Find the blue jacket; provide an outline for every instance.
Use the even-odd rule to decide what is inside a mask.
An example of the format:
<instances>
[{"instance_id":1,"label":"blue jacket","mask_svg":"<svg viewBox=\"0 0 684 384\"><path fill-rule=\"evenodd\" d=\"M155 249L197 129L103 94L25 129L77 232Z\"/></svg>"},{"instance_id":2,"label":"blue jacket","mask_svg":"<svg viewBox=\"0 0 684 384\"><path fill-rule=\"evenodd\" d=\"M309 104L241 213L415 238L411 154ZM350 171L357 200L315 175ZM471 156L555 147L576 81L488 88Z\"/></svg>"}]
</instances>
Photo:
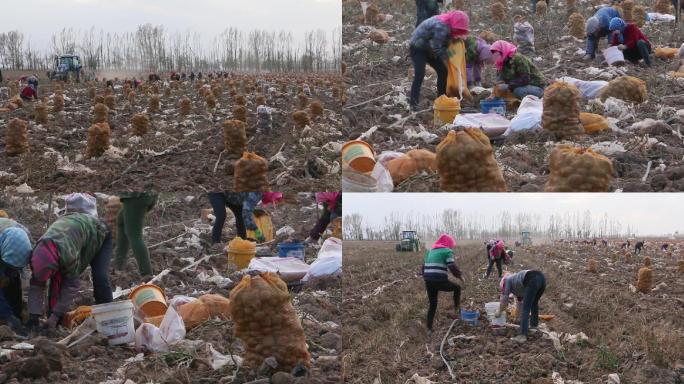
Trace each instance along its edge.
<instances>
[{"instance_id":1,"label":"blue jacket","mask_svg":"<svg viewBox=\"0 0 684 384\"><path fill-rule=\"evenodd\" d=\"M410 46L417 49L434 52L434 55L446 61L448 58L448 46L451 39L451 32L449 26L437 19L437 17L433 16L421 23L412 34L410 41Z\"/></svg>"},{"instance_id":2,"label":"blue jacket","mask_svg":"<svg viewBox=\"0 0 684 384\"><path fill-rule=\"evenodd\" d=\"M597 11L594 15L599 21L599 29L595 34L587 36L586 54L594 57L598 44L598 40L602 37L606 37L610 45L610 35L608 27L611 19L615 17L620 17L620 16L617 10L611 7L603 7Z\"/></svg>"}]
</instances>

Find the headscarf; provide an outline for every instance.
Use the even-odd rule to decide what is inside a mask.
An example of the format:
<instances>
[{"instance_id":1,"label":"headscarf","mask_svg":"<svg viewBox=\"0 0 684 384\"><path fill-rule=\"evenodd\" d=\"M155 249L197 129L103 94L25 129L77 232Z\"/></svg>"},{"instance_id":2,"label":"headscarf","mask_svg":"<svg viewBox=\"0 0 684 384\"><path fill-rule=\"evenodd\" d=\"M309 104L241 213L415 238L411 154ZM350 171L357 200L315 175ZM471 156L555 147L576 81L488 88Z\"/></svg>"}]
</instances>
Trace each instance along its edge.
<instances>
[{"instance_id":1,"label":"headscarf","mask_svg":"<svg viewBox=\"0 0 684 384\"><path fill-rule=\"evenodd\" d=\"M624 20L618 17L615 17L610 20L609 27L609 31L614 31L619 30L617 31L623 32L626 26L626 24Z\"/></svg>"},{"instance_id":2,"label":"headscarf","mask_svg":"<svg viewBox=\"0 0 684 384\"><path fill-rule=\"evenodd\" d=\"M450 29L452 37L454 37L465 34L469 33L469 17L465 12L461 11L453 11L438 15L436 17L439 21L447 25Z\"/></svg>"},{"instance_id":3,"label":"headscarf","mask_svg":"<svg viewBox=\"0 0 684 384\"><path fill-rule=\"evenodd\" d=\"M514 56L517 51L517 47L513 44L510 43L503 40L498 40L492 44L490 49L492 53L496 52L500 52L500 57L496 60L495 65L498 71L503 70L504 64L506 60Z\"/></svg>"},{"instance_id":4,"label":"headscarf","mask_svg":"<svg viewBox=\"0 0 684 384\"><path fill-rule=\"evenodd\" d=\"M262 197L261 202L264 206L269 204L273 204L275 207L275 204L283 199L283 194L280 192L262 192Z\"/></svg>"},{"instance_id":5,"label":"headscarf","mask_svg":"<svg viewBox=\"0 0 684 384\"><path fill-rule=\"evenodd\" d=\"M317 203L324 203L328 205L328 210L332 211L335 210L337 203L337 199L340 192L317 192L315 195Z\"/></svg>"},{"instance_id":6,"label":"headscarf","mask_svg":"<svg viewBox=\"0 0 684 384\"><path fill-rule=\"evenodd\" d=\"M65 203L64 214L77 213L84 213L98 218L96 198L91 195L86 193L72 193L65 198Z\"/></svg>"},{"instance_id":7,"label":"headscarf","mask_svg":"<svg viewBox=\"0 0 684 384\"><path fill-rule=\"evenodd\" d=\"M446 234L442 234L437 241L433 244L432 249L445 248L452 248L456 246L456 243L454 239L450 235Z\"/></svg>"},{"instance_id":8,"label":"headscarf","mask_svg":"<svg viewBox=\"0 0 684 384\"><path fill-rule=\"evenodd\" d=\"M17 269L22 269L28 264L31 254L32 249L31 242L26 231L17 227L10 227L0 233L0 254L2 261Z\"/></svg>"},{"instance_id":9,"label":"headscarf","mask_svg":"<svg viewBox=\"0 0 684 384\"><path fill-rule=\"evenodd\" d=\"M585 29L587 34L592 34L598 31L599 27L599 20L597 17L593 16L589 18L588 18L585 25Z\"/></svg>"}]
</instances>

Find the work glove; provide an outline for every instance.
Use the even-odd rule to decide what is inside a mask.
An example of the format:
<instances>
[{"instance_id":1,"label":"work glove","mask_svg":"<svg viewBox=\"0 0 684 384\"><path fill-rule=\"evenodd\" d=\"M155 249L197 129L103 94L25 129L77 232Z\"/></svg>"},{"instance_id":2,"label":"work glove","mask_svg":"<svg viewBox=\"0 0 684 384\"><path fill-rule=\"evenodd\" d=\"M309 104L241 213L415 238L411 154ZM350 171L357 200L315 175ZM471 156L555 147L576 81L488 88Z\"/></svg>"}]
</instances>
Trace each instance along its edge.
<instances>
[{"instance_id":1,"label":"work glove","mask_svg":"<svg viewBox=\"0 0 684 384\"><path fill-rule=\"evenodd\" d=\"M618 48L620 51L624 51L627 48L626 45L622 44L620 44L619 46L618 44Z\"/></svg>"},{"instance_id":2,"label":"work glove","mask_svg":"<svg viewBox=\"0 0 684 384\"><path fill-rule=\"evenodd\" d=\"M501 83L497 85L498 90L504 92L509 90L509 88L508 84L502 83Z\"/></svg>"},{"instance_id":3,"label":"work glove","mask_svg":"<svg viewBox=\"0 0 684 384\"><path fill-rule=\"evenodd\" d=\"M255 231L256 240L259 242L264 242L265 240L265 238L262 232L258 227Z\"/></svg>"}]
</instances>

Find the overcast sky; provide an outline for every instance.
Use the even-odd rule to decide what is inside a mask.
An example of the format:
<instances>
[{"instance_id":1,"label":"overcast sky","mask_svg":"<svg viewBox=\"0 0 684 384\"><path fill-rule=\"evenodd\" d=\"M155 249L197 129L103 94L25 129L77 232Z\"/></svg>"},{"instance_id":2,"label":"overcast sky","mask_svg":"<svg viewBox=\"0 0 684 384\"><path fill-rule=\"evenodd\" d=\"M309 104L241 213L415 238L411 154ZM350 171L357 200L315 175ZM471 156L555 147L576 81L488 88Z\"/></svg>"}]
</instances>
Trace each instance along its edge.
<instances>
[{"instance_id":1,"label":"overcast sky","mask_svg":"<svg viewBox=\"0 0 684 384\"><path fill-rule=\"evenodd\" d=\"M466 214L493 217L504 209L513 214L517 212L540 213L544 219L552 213L560 213L590 210L596 216L608 213L609 217L622 222L622 229L629 225L642 235L655 235L668 234L678 231L684 234L684 194L676 193L533 193L397 193L377 194L345 193L343 197L343 207L344 215L359 213L363 215L367 224L376 225L382 223L383 218L393 212L398 212L403 214L420 213L434 214L449 208L459 210Z\"/></svg>"},{"instance_id":2,"label":"overcast sky","mask_svg":"<svg viewBox=\"0 0 684 384\"><path fill-rule=\"evenodd\" d=\"M328 33L341 25L341 0L138 0L16 0L7 2L0 14L0 32L19 30L29 37L33 46L41 49L50 47L50 36L65 27L72 27L76 29L88 29L93 26L106 32L119 32L134 31L138 25L148 23L164 25L169 32L190 30L198 32L205 38L209 40L227 28L234 27L244 30L258 29L291 31L298 41L303 36L304 32L321 28Z\"/></svg>"}]
</instances>

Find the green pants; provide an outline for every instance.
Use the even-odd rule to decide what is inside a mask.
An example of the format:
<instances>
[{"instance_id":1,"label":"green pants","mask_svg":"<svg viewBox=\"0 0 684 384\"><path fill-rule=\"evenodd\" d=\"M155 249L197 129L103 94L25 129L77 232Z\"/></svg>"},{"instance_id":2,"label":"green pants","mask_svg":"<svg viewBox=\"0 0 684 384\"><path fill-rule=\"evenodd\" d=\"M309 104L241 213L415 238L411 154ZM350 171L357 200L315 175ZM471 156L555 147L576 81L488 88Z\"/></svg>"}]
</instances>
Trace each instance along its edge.
<instances>
[{"instance_id":1,"label":"green pants","mask_svg":"<svg viewBox=\"0 0 684 384\"><path fill-rule=\"evenodd\" d=\"M117 230L116 253L114 263L115 268L119 270L123 269L125 264L127 254L130 246L137 261L140 274L144 276L153 274L148 250L143 239L143 233L144 219L146 214L157 202L157 194L138 194L140 195L129 197L121 197L121 201L123 206L118 215L117 220Z\"/></svg>"}]
</instances>

